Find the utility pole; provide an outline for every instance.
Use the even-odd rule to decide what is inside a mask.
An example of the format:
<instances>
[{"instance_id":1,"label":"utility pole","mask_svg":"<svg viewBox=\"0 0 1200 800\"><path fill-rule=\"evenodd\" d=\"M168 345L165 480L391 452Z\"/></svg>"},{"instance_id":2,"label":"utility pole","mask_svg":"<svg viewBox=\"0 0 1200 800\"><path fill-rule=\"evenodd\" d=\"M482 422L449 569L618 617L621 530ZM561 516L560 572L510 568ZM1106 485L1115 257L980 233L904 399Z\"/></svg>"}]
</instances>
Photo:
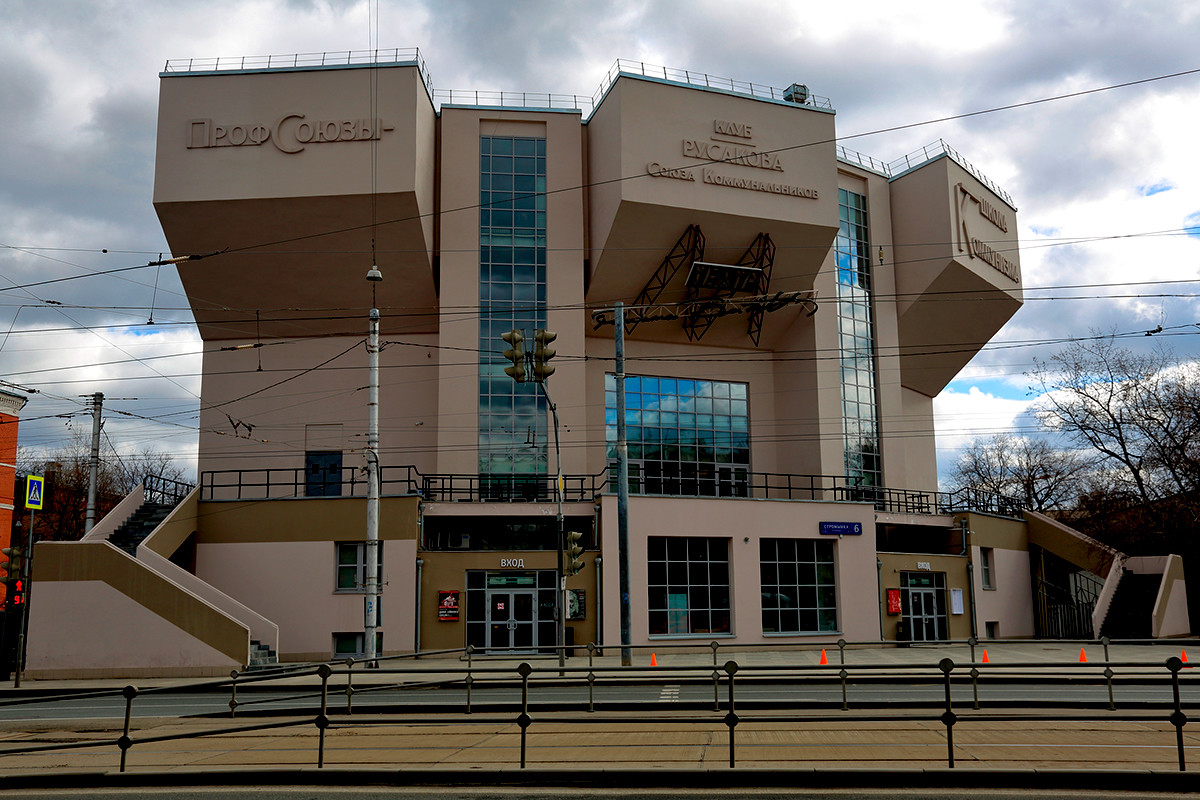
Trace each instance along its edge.
<instances>
[{"instance_id":1,"label":"utility pole","mask_svg":"<svg viewBox=\"0 0 1200 800\"><path fill-rule=\"evenodd\" d=\"M95 523L96 511L96 502L99 462L100 438L102 423L102 411L104 396L102 392L96 392L91 397L90 404L93 418L92 431L92 437L89 466L89 481L85 525L85 534L91 530Z\"/></svg>"},{"instance_id":2,"label":"utility pole","mask_svg":"<svg viewBox=\"0 0 1200 800\"><path fill-rule=\"evenodd\" d=\"M378 449L379 445L379 331L380 315L377 307L372 307L369 313L369 334L367 348L369 362L368 439L366 454L367 468L367 524L365 550L364 582L366 593L364 604L364 653L368 668L378 667L376 644L380 587L378 581L378 541L380 497ZM374 265L367 275L367 280L372 282L373 306L374 302L374 284L382 280L382 275Z\"/></svg>"}]
</instances>

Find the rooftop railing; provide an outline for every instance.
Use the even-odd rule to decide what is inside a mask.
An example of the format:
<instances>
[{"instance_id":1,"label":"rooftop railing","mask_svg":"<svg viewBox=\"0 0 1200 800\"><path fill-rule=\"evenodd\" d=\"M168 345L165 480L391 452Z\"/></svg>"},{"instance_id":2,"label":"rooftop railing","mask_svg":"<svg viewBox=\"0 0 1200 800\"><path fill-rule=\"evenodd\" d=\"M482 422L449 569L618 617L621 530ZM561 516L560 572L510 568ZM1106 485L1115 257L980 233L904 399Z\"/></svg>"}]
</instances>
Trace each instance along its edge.
<instances>
[{"instance_id":1,"label":"rooftop railing","mask_svg":"<svg viewBox=\"0 0 1200 800\"><path fill-rule=\"evenodd\" d=\"M544 93L438 89L434 89L433 94L435 105L457 105L564 110L590 111L593 106L593 98L577 95Z\"/></svg>"},{"instance_id":2,"label":"rooftop railing","mask_svg":"<svg viewBox=\"0 0 1200 800\"><path fill-rule=\"evenodd\" d=\"M432 94L432 81L424 60L417 48L392 48L388 49L334 51L290 54L207 58L168 59L163 70L163 74L209 72L279 70L379 65L388 64L414 64L418 67L427 90Z\"/></svg>"},{"instance_id":3,"label":"rooftop railing","mask_svg":"<svg viewBox=\"0 0 1200 800\"><path fill-rule=\"evenodd\" d=\"M896 177L944 155L948 156L956 163L971 174L999 197L1015 209L1015 204L1011 196L962 155L943 140L938 141L925 146L891 162L888 166L890 177Z\"/></svg>"},{"instance_id":4,"label":"rooftop railing","mask_svg":"<svg viewBox=\"0 0 1200 800\"><path fill-rule=\"evenodd\" d=\"M825 110L833 110L830 98L804 92L804 100L796 99L788 89L775 88L766 84L743 81L715 76L705 73L673 68L625 59L618 59L603 80L593 99L593 104L598 106L602 98L622 74L639 76L712 89L716 89L758 98L762 98Z\"/></svg>"}]
</instances>

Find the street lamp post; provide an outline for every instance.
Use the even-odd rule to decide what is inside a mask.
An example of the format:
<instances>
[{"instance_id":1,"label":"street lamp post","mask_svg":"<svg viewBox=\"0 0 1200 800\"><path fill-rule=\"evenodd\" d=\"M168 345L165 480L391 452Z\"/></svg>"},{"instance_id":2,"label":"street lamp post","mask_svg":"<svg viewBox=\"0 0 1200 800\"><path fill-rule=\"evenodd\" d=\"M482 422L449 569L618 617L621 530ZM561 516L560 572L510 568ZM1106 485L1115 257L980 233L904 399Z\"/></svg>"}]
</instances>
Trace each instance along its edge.
<instances>
[{"instance_id":1,"label":"street lamp post","mask_svg":"<svg viewBox=\"0 0 1200 800\"><path fill-rule=\"evenodd\" d=\"M367 347L369 364L368 439L366 452L367 482L367 524L365 549L364 582L366 593L364 605L364 654L368 668L377 666L376 633L379 615L378 608L380 589L378 582L378 542L380 498L378 449L379 445L379 329L380 315L377 308L372 307L369 313L369 333ZM366 280L371 281L374 307L374 284L382 280L382 275L374 265L368 272Z\"/></svg>"}]
</instances>

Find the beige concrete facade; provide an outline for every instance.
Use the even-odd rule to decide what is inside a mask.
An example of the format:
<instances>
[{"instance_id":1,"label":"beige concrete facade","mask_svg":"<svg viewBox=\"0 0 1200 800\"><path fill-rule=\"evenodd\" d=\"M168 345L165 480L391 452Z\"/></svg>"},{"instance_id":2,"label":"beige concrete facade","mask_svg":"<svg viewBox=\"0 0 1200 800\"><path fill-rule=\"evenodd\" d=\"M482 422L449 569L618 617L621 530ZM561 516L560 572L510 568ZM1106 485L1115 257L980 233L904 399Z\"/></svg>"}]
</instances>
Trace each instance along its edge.
<instances>
[{"instance_id":1,"label":"beige concrete facade","mask_svg":"<svg viewBox=\"0 0 1200 800\"><path fill-rule=\"evenodd\" d=\"M946 146L890 167L837 147L834 110L806 93L722 88L619 71L588 108L436 104L419 62L371 67L164 73L161 80L154 203L179 267L205 341L198 496L187 513L146 542L160 560L194 547L193 576L276 627L282 659L325 658L334 635L362 629L361 593L334 590L339 544L364 540L368 308L380 309L382 334L380 427L385 579L382 629L388 654L508 641L526 620L506 615L532 602L542 624L557 565L554 471L565 474L564 528L587 532L583 570L567 582L585 609L567 622L575 643L619 644L619 552L614 457L614 304L625 304L625 373L659 388L648 406L627 408L632 428L660 431L636 446L640 475L628 508L632 642L720 638L724 644L892 639L915 623L911 607L889 615L889 589L904 590L936 610L931 637L1016 636L1036 634L1028 550L1038 537L1061 538L1067 558L1088 550L1046 521L970 515L963 533L957 505L938 493L932 400L1022 303L1016 212L1008 196ZM555 372L545 385L559 414L560 466L552 439L499 416L490 360L505 348L491 320L496 303L533 314L557 334ZM494 170L483 141L537 142L538 214L497 234ZM817 584L766 582L761 553L792 553L804 571L835 555L809 622L782 632L769 630L767 604L817 592ZM495 252L521 239L545 270L528 309L490 284ZM662 539L687 540L706 553L683 582L651 591L650 548ZM480 475L495 432L538 453L546 472ZM728 605L702 625L687 620L697 597ZM730 427L713 422L719 384ZM985 586L978 567L985 549L994 574ZM532 651L552 644L541 627ZM666 613L673 633L653 632ZM384 281L363 280L376 264Z\"/></svg>"}]
</instances>

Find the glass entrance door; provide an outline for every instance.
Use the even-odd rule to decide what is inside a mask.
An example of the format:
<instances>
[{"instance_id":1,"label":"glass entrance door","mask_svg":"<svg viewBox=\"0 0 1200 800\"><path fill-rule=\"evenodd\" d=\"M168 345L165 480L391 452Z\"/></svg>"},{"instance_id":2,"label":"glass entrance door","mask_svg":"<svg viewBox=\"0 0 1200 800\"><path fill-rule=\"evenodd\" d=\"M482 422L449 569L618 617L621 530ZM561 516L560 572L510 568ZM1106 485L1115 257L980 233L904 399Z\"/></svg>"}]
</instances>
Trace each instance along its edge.
<instances>
[{"instance_id":1,"label":"glass entrance door","mask_svg":"<svg viewBox=\"0 0 1200 800\"><path fill-rule=\"evenodd\" d=\"M488 590L487 648L519 648L526 651L532 651L537 645L536 606L536 592L531 590Z\"/></svg>"},{"instance_id":2,"label":"glass entrance door","mask_svg":"<svg viewBox=\"0 0 1200 800\"><path fill-rule=\"evenodd\" d=\"M940 617L937 607L937 590L930 588L912 588L909 593L910 607L910 628L913 641L930 641L937 640L938 621Z\"/></svg>"},{"instance_id":3,"label":"glass entrance door","mask_svg":"<svg viewBox=\"0 0 1200 800\"><path fill-rule=\"evenodd\" d=\"M945 573L936 572L901 572L901 586L905 623L909 632L908 638L912 641L934 641L948 639L948 620L945 604Z\"/></svg>"}]
</instances>

